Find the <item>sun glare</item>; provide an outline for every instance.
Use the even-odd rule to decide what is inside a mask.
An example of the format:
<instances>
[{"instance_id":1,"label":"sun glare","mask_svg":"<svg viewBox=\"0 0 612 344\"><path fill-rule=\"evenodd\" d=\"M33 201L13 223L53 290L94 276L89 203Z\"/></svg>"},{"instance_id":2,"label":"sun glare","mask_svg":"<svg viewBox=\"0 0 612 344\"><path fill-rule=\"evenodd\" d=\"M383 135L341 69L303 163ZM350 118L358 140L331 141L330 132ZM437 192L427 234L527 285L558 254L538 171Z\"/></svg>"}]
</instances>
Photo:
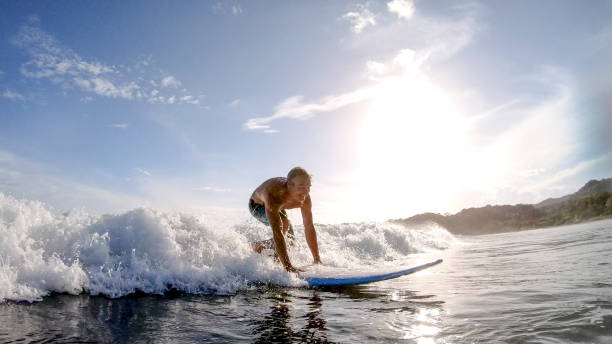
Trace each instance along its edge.
<instances>
[{"instance_id":1,"label":"sun glare","mask_svg":"<svg viewBox=\"0 0 612 344\"><path fill-rule=\"evenodd\" d=\"M406 214L406 204L414 202L415 195L419 196L419 202L430 204L440 197L446 197L434 190L449 190L450 184L468 176L458 175L461 169L456 169L469 159L465 139L467 123L460 115L446 94L421 73L410 73L410 75L388 77L380 81L360 128L360 171L361 189L374 199L384 197L403 201L397 203L398 211ZM453 175L452 181L448 175Z\"/></svg>"}]
</instances>

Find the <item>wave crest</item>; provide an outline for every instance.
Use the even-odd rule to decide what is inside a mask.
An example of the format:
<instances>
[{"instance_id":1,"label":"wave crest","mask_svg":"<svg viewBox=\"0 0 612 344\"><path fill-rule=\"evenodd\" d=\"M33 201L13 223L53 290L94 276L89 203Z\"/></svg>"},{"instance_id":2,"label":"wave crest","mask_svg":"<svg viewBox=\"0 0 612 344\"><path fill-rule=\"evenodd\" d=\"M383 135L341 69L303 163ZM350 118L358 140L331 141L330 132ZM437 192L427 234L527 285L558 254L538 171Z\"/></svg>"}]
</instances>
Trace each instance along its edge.
<instances>
[{"instance_id":1,"label":"wave crest","mask_svg":"<svg viewBox=\"0 0 612 344\"><path fill-rule=\"evenodd\" d=\"M211 223L206 217L190 214L168 213L146 208L140 208L122 214L95 216L81 210L60 213L37 201L22 201L0 193L0 300L36 301L52 292L103 294L110 297L120 297L139 291L147 293L164 293L171 287L189 293L229 293L250 288L257 282L289 286L305 285L295 275L287 273L280 265L267 256L256 254L251 250L249 242L270 236L270 229L253 222L232 225ZM326 265L341 267L354 267L391 262L414 253L445 249L451 245L454 239L450 233L439 227L412 229L386 222L331 225L316 225L321 256ZM305 240L302 226L294 226L296 230L296 242L289 252L294 265L311 264L312 258Z\"/></svg>"}]
</instances>

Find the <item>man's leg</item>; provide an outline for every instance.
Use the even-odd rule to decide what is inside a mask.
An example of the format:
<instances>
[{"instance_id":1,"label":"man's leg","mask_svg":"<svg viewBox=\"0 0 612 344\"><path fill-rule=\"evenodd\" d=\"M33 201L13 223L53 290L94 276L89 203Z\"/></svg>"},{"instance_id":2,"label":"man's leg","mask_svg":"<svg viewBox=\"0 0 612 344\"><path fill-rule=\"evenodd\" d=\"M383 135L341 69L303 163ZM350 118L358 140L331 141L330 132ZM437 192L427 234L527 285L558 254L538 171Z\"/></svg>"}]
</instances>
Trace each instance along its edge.
<instances>
[{"instance_id":1,"label":"man's leg","mask_svg":"<svg viewBox=\"0 0 612 344\"><path fill-rule=\"evenodd\" d=\"M282 228L283 236L285 236L287 244L292 247L294 244L293 239L294 241L293 230L290 220L286 216L281 216L282 224ZM275 245L273 239L269 239L261 241L251 243L251 246L255 252L260 253L265 249L269 249L274 250Z\"/></svg>"},{"instance_id":2,"label":"man's leg","mask_svg":"<svg viewBox=\"0 0 612 344\"><path fill-rule=\"evenodd\" d=\"M270 226L269 220L267 218L265 211L265 207L262 205L256 204L250 200L249 205L249 209L251 213L254 217L265 225ZM288 242L289 246L293 246L293 229L287 215L285 209L280 212L282 223L282 231L284 236L289 238ZM252 248L255 252L260 253L265 249L270 249L274 251L275 244L273 239L269 239L257 242L252 242L251 245ZM289 234L287 237L287 231Z\"/></svg>"},{"instance_id":3,"label":"man's leg","mask_svg":"<svg viewBox=\"0 0 612 344\"><path fill-rule=\"evenodd\" d=\"M293 238L294 236L293 228L286 212L286 210L282 210L280 213L283 226L283 233L286 237L288 233L288 238Z\"/></svg>"},{"instance_id":4,"label":"man's leg","mask_svg":"<svg viewBox=\"0 0 612 344\"><path fill-rule=\"evenodd\" d=\"M267 226L270 225L265 212L265 208L263 205L257 204L251 199L249 201L249 210L253 217ZM256 242L251 242L251 247L255 252L260 253L265 249L273 249L273 242L272 238L267 240Z\"/></svg>"},{"instance_id":5,"label":"man's leg","mask_svg":"<svg viewBox=\"0 0 612 344\"><path fill-rule=\"evenodd\" d=\"M283 235L286 239L288 245L293 246L293 230L289 219L285 216L281 216L282 224L282 229ZM251 246L255 252L260 253L265 249L270 249L274 250L275 245L273 238L265 240L251 243Z\"/></svg>"},{"instance_id":6,"label":"man's leg","mask_svg":"<svg viewBox=\"0 0 612 344\"><path fill-rule=\"evenodd\" d=\"M283 228L282 227L283 235L285 236L287 244L290 246L294 246L294 236L293 229L291 223L286 214L287 213L281 213L281 217Z\"/></svg>"},{"instance_id":7,"label":"man's leg","mask_svg":"<svg viewBox=\"0 0 612 344\"><path fill-rule=\"evenodd\" d=\"M282 226L282 231L284 236L288 235L287 234L288 229L290 228L291 224L288 218L284 216L281 216Z\"/></svg>"}]
</instances>

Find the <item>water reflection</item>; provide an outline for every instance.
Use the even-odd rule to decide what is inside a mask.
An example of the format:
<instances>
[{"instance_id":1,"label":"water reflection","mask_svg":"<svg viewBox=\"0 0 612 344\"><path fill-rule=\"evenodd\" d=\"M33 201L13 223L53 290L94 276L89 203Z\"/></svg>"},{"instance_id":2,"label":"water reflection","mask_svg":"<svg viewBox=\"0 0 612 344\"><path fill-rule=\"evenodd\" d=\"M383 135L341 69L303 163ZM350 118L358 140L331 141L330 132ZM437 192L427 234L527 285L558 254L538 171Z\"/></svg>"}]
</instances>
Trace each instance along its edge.
<instances>
[{"instance_id":1,"label":"water reflection","mask_svg":"<svg viewBox=\"0 0 612 344\"><path fill-rule=\"evenodd\" d=\"M159 330L159 322L147 319L159 319L165 312L163 305L151 307L152 303L140 298L129 298L112 300L101 297L93 297L85 295L76 296L61 294L46 297L43 301L31 304L23 303L5 303L0 309L3 321L0 327L8 331L0 331L0 342L23 341L29 342L46 341L71 343L80 342L89 342L94 343L102 341L125 342L132 342L137 340L140 334Z\"/></svg>"},{"instance_id":2,"label":"water reflection","mask_svg":"<svg viewBox=\"0 0 612 344\"><path fill-rule=\"evenodd\" d=\"M326 326L327 322L322 316L322 300L319 296L319 291L313 291L313 294L309 301L308 305L309 307L305 317L307 320L306 326L303 327L299 334L299 338L304 342L315 343L328 343L326 331L327 331Z\"/></svg>"},{"instance_id":3,"label":"water reflection","mask_svg":"<svg viewBox=\"0 0 612 344\"><path fill-rule=\"evenodd\" d=\"M230 296L177 295L170 296L139 295L118 299L84 295L53 295L35 304L10 303L0 304L0 343L10 341L95 342L165 342L182 343L205 342L305 343L401 341L416 343L434 342L440 335L443 302L435 301L434 295L424 295L389 285L374 285L337 288L309 289L288 288L257 289Z\"/></svg>"},{"instance_id":4,"label":"water reflection","mask_svg":"<svg viewBox=\"0 0 612 344\"><path fill-rule=\"evenodd\" d=\"M387 329L392 331L395 335L381 333L380 336L390 339L400 339L419 344L435 343L441 332L442 326L441 315L443 312L444 301L438 301L436 295L426 294L420 294L416 291L404 290L393 288L382 288L379 286L366 285L358 288L358 290L351 290L348 295L362 299L366 297L379 299L374 303L378 307L372 307L368 310L381 315L376 316L385 324ZM372 300L368 302L372 305Z\"/></svg>"},{"instance_id":5,"label":"water reflection","mask_svg":"<svg viewBox=\"0 0 612 344\"><path fill-rule=\"evenodd\" d=\"M279 343L284 343L289 342L293 334L290 324L290 320L291 316L288 304L287 294L282 294L273 296L272 299L276 300L270 309L269 313L265 315L263 319L255 321L255 327L253 331L255 338L254 343L268 343L272 342Z\"/></svg>"},{"instance_id":6,"label":"water reflection","mask_svg":"<svg viewBox=\"0 0 612 344\"><path fill-rule=\"evenodd\" d=\"M287 343L291 342L324 343L333 341L348 342L392 341L401 340L413 343L435 343L441 332L444 301L437 301L435 295L424 295L412 291L384 288L377 286L352 286L304 290L288 289L267 294L268 310L260 319L253 321L253 333L255 343ZM361 331L367 327L368 331Z\"/></svg>"},{"instance_id":7,"label":"water reflection","mask_svg":"<svg viewBox=\"0 0 612 344\"><path fill-rule=\"evenodd\" d=\"M255 326L253 330L254 340L255 343L288 343L292 342L313 343L331 343L327 338L327 332L326 321L322 315L322 299L319 295L319 291L311 291L312 295L307 299L306 308L306 312L302 317L295 314L301 311L291 304L302 300L304 298L286 293L278 294L270 297L272 304L270 307L270 312L263 317L263 319L255 321ZM297 328L303 324L298 330L294 330L293 327Z\"/></svg>"},{"instance_id":8,"label":"water reflection","mask_svg":"<svg viewBox=\"0 0 612 344\"><path fill-rule=\"evenodd\" d=\"M361 285L355 285L353 286L333 286L321 287L317 290L324 292L327 292L347 296L352 299L377 299L387 294L379 290L371 288L367 286Z\"/></svg>"}]
</instances>

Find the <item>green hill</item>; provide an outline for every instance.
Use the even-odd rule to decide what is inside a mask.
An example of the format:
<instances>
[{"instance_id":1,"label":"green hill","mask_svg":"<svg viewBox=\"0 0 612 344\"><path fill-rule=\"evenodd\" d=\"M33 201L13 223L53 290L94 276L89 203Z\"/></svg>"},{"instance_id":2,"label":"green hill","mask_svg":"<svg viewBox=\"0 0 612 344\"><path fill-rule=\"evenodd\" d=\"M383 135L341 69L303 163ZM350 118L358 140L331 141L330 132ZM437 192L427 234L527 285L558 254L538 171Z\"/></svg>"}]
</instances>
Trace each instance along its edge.
<instances>
[{"instance_id":1,"label":"green hill","mask_svg":"<svg viewBox=\"0 0 612 344\"><path fill-rule=\"evenodd\" d=\"M600 180L591 180L575 193L558 198L548 199L534 205L530 204L506 205L494 206L488 205L484 207L465 209L453 215L443 215L435 213L428 213L420 214L404 219L390 220L394 222L408 224L421 224L427 222L435 222L446 228L452 233L473 235L506 232L585 222L603 218L612 217L612 178Z\"/></svg>"}]
</instances>

